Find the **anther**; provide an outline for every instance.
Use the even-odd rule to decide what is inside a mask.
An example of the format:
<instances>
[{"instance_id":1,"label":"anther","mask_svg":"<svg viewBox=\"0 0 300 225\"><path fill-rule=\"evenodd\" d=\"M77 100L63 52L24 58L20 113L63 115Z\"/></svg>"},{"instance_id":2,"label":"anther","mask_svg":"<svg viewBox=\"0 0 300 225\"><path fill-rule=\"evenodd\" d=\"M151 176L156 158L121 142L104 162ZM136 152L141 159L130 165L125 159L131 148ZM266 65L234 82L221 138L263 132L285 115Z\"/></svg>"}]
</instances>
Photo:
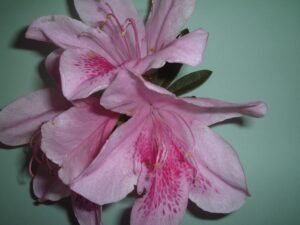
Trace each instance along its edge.
<instances>
[{"instance_id":1,"label":"anther","mask_svg":"<svg viewBox=\"0 0 300 225\"><path fill-rule=\"evenodd\" d=\"M102 32L104 28L107 23L107 20L103 20L105 21L100 21L96 29L97 29L98 32Z\"/></svg>"},{"instance_id":2,"label":"anther","mask_svg":"<svg viewBox=\"0 0 300 225\"><path fill-rule=\"evenodd\" d=\"M186 152L185 155L186 158L192 158L193 154L190 152Z\"/></svg>"},{"instance_id":3,"label":"anther","mask_svg":"<svg viewBox=\"0 0 300 225\"><path fill-rule=\"evenodd\" d=\"M151 53L155 53L156 49L155 51L155 47L154 49L153 47L149 49L150 54Z\"/></svg>"}]
</instances>

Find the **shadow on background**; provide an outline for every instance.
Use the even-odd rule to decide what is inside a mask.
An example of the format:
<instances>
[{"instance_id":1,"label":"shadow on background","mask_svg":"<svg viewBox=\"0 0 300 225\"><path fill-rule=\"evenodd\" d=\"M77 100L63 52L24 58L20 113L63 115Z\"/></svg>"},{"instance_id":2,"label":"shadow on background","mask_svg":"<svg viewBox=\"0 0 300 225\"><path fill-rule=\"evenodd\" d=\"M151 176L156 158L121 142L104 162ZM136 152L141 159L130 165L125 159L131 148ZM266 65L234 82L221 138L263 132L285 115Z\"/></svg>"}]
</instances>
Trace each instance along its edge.
<instances>
[{"instance_id":1,"label":"shadow on background","mask_svg":"<svg viewBox=\"0 0 300 225\"><path fill-rule=\"evenodd\" d=\"M194 203L190 201L189 202L187 207L187 211L191 213L194 217L205 220L218 220L223 218L229 215L230 214L213 213L211 213L204 211L201 209Z\"/></svg>"},{"instance_id":2,"label":"shadow on background","mask_svg":"<svg viewBox=\"0 0 300 225\"><path fill-rule=\"evenodd\" d=\"M215 127L221 125L225 125L229 124L238 126L239 127L250 127L252 123L251 120L251 119L244 117L238 117L236 118L228 119L224 121L217 123L214 124L209 127Z\"/></svg>"},{"instance_id":3,"label":"shadow on background","mask_svg":"<svg viewBox=\"0 0 300 225\"><path fill-rule=\"evenodd\" d=\"M36 69L38 74L42 81L42 87L47 87L52 86L54 85L53 80L48 74L45 67L45 60L48 55L55 49L57 48L57 47L50 43L44 42L28 39L25 36L25 32L26 34L27 27L25 27L18 31L16 35L16 39L11 43L11 47L17 49L31 51L29 52L34 52L41 56L41 62L37 64Z\"/></svg>"}]
</instances>

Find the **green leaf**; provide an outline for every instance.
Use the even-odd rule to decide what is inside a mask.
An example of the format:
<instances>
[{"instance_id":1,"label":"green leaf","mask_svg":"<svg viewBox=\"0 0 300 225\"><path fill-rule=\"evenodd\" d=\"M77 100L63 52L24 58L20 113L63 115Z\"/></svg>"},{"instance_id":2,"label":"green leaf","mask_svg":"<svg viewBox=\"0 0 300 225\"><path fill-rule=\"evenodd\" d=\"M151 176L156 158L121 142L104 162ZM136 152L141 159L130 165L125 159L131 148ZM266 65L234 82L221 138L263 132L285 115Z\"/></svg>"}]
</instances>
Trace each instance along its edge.
<instances>
[{"instance_id":1,"label":"green leaf","mask_svg":"<svg viewBox=\"0 0 300 225\"><path fill-rule=\"evenodd\" d=\"M203 84L210 76L212 73L212 71L206 70L199 70L201 71L197 71L184 76L181 78L177 80L168 87L168 90L172 92L178 96L184 94L197 88Z\"/></svg>"},{"instance_id":2,"label":"green leaf","mask_svg":"<svg viewBox=\"0 0 300 225\"><path fill-rule=\"evenodd\" d=\"M153 73L144 75L144 78L150 82L151 82L162 87L167 87L171 84L178 74L182 66L182 64L176 63L166 63L163 67L155 71L153 71L151 72Z\"/></svg>"},{"instance_id":3,"label":"green leaf","mask_svg":"<svg viewBox=\"0 0 300 225\"><path fill-rule=\"evenodd\" d=\"M180 71L183 65L179 63L166 63L166 65L160 69L158 71L158 76L161 80L160 86L164 87L165 88L169 86L175 79Z\"/></svg>"},{"instance_id":4,"label":"green leaf","mask_svg":"<svg viewBox=\"0 0 300 225\"><path fill-rule=\"evenodd\" d=\"M177 37L178 38L186 35L187 34L191 33L190 32L188 28L187 28L183 30L182 30Z\"/></svg>"}]
</instances>

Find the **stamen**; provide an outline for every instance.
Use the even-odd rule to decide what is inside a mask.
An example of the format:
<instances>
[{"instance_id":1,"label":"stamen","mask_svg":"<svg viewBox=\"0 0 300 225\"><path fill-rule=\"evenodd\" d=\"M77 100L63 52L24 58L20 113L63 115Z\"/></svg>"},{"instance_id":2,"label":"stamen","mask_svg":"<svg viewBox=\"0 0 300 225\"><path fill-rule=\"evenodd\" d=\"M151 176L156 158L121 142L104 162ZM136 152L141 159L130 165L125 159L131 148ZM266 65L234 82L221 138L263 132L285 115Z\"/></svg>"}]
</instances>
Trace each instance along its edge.
<instances>
[{"instance_id":1,"label":"stamen","mask_svg":"<svg viewBox=\"0 0 300 225\"><path fill-rule=\"evenodd\" d=\"M109 51L95 36L87 32L82 32L76 36L79 38L87 38L93 41L94 42L110 56L115 62L120 63L120 59L115 58L115 57L116 56L112 55L112 51ZM123 62L122 56L121 59ZM119 56L120 58L120 55Z\"/></svg>"},{"instance_id":2,"label":"stamen","mask_svg":"<svg viewBox=\"0 0 300 225\"><path fill-rule=\"evenodd\" d=\"M35 174L32 169L33 165L34 157L32 156L29 162L28 168L28 172L31 177L34 177L35 175Z\"/></svg>"},{"instance_id":3,"label":"stamen","mask_svg":"<svg viewBox=\"0 0 300 225\"><path fill-rule=\"evenodd\" d=\"M130 26L132 27L134 34L135 42L136 50L137 58L139 59L141 58L141 54L139 41L139 37L137 27L135 22L132 18L128 18L126 21L127 23L125 29L126 29Z\"/></svg>"},{"instance_id":4,"label":"stamen","mask_svg":"<svg viewBox=\"0 0 300 225\"><path fill-rule=\"evenodd\" d=\"M153 47L149 49L149 52L152 54L156 52L154 51L156 51L154 47Z\"/></svg>"},{"instance_id":5,"label":"stamen","mask_svg":"<svg viewBox=\"0 0 300 225\"><path fill-rule=\"evenodd\" d=\"M100 21L97 26L97 30L98 32L102 32L104 28L108 21L106 20L102 21Z\"/></svg>"},{"instance_id":6,"label":"stamen","mask_svg":"<svg viewBox=\"0 0 300 225\"><path fill-rule=\"evenodd\" d=\"M184 154L186 158L190 159L191 157L192 159L193 155L189 150L189 152L185 152L185 154Z\"/></svg>"},{"instance_id":7,"label":"stamen","mask_svg":"<svg viewBox=\"0 0 300 225\"><path fill-rule=\"evenodd\" d=\"M118 27L120 31L121 37L123 37L124 43L126 48L129 55L131 55L131 52L129 46L128 41L125 35L126 33L124 28L114 12L112 8L109 3L105 2L105 4L109 10L111 12L107 14L107 18L109 19L113 18Z\"/></svg>"}]
</instances>

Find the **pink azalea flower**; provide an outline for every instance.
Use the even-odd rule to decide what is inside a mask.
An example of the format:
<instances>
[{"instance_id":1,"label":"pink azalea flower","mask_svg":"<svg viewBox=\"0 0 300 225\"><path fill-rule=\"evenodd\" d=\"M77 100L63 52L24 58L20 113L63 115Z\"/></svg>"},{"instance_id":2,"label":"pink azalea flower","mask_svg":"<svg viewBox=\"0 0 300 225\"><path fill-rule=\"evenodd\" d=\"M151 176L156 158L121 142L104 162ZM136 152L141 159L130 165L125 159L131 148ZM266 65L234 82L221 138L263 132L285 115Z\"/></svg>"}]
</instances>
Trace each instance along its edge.
<instances>
[{"instance_id":1,"label":"pink azalea flower","mask_svg":"<svg viewBox=\"0 0 300 225\"><path fill-rule=\"evenodd\" d=\"M22 145L32 143L32 157L30 161L29 170L33 178L33 192L41 203L46 200L57 201L67 196L71 196L74 213L78 221L82 225L101 225L100 215L101 211L101 207L76 194L67 186L68 182L75 178L87 167L99 152L116 124L118 117L116 113L110 112L101 107L97 98L91 97L87 99L79 101L75 101L72 106L58 91L47 89L43 89L30 94L19 99L5 107L0 113L0 142L9 145ZM44 140L45 154L40 150L41 146L41 127ZM33 173L31 168L33 163L38 163L37 173ZM48 149L52 150L50 154L46 156ZM76 140L71 140L69 136L76 137Z\"/></svg>"},{"instance_id":2,"label":"pink azalea flower","mask_svg":"<svg viewBox=\"0 0 300 225\"><path fill-rule=\"evenodd\" d=\"M248 193L244 172L237 155L232 147L216 133L207 127L227 119L244 115L260 117L266 113L266 105L261 102L254 102L243 104L234 104L212 99L192 98L179 98L165 90L146 82L135 76L125 73L117 77L104 93L101 102L107 109L132 116L130 120L116 129L96 159L71 185L71 189L93 202L101 205L118 201L123 198L136 187L138 192L141 196L135 203L132 210L131 225L151 225L155 224L174 225L179 224L184 214L189 199L204 210L209 212L228 213L237 209L243 204ZM125 88L123 82L127 83Z\"/></svg>"},{"instance_id":3,"label":"pink azalea flower","mask_svg":"<svg viewBox=\"0 0 300 225\"><path fill-rule=\"evenodd\" d=\"M29 38L42 41L52 42L65 51L56 52L50 56L51 60L60 60L59 70L61 74L61 83L64 96L69 100L84 98L97 91L107 87L108 85L121 70L126 68L137 74L142 74L152 68L159 68L166 62L174 62L195 65L201 62L208 35L205 31L199 29L183 37L176 38L194 9L195 0L169 0L153 1L152 8L146 24L144 25L132 3L131 0L109 0L105 1L87 0L74 0L75 6L83 22L64 16L51 16L39 18L31 24L26 35Z\"/></svg>"}]
</instances>

